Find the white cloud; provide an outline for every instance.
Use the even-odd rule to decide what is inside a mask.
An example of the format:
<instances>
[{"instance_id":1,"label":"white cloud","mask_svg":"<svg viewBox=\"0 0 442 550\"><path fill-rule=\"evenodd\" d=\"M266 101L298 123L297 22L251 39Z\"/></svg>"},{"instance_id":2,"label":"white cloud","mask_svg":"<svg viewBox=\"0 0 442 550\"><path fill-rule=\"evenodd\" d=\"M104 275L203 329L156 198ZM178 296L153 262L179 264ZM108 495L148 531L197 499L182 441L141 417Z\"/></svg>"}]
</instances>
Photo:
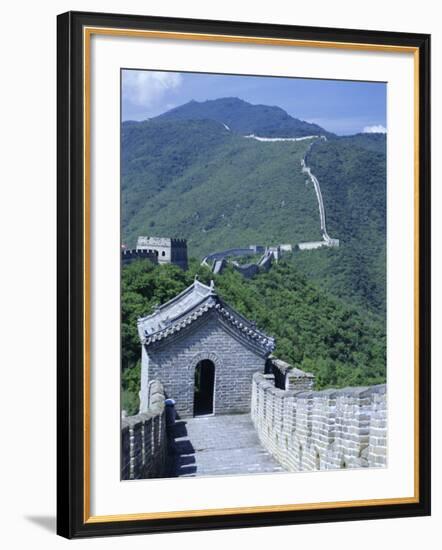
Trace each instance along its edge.
<instances>
[{"instance_id":1,"label":"white cloud","mask_svg":"<svg viewBox=\"0 0 442 550\"><path fill-rule=\"evenodd\" d=\"M365 126L363 129L363 133L381 133L383 134L387 133L387 129L382 125L373 125L371 126Z\"/></svg>"},{"instance_id":2,"label":"white cloud","mask_svg":"<svg viewBox=\"0 0 442 550\"><path fill-rule=\"evenodd\" d=\"M129 70L123 71L123 101L127 101L135 105L142 106L146 108L150 107L158 103L168 91L178 88L182 82L182 76L178 73Z\"/></svg>"}]
</instances>

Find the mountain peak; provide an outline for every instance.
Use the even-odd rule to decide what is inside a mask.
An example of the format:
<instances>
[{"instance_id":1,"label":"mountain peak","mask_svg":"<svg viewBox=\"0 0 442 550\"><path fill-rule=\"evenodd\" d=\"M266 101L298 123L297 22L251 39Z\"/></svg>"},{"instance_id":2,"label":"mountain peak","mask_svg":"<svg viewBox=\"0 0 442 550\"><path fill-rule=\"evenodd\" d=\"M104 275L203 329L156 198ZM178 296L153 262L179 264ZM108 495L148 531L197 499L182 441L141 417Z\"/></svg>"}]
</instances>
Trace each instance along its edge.
<instances>
[{"instance_id":1,"label":"mountain peak","mask_svg":"<svg viewBox=\"0 0 442 550\"><path fill-rule=\"evenodd\" d=\"M230 130L241 135L253 134L262 137L302 137L312 135L323 135L330 136L331 134L317 125L300 120L291 116L279 106L255 105L236 97L225 97L200 102L193 100L164 113L156 118L164 120L199 120L204 119L213 120L228 126Z\"/></svg>"}]
</instances>

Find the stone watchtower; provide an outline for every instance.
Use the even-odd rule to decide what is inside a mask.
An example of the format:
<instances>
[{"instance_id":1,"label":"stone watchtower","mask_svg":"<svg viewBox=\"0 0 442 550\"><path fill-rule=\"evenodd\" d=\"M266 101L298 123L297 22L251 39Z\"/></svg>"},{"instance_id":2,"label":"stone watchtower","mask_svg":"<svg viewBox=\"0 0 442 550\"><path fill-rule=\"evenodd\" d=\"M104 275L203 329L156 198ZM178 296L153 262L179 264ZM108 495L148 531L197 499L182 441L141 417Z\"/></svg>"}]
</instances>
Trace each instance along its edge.
<instances>
[{"instance_id":1,"label":"stone watchtower","mask_svg":"<svg viewBox=\"0 0 442 550\"><path fill-rule=\"evenodd\" d=\"M137 242L137 251L145 250L156 255L159 264L165 264L170 263L178 266L187 271L188 264L187 253L187 243L185 239L180 239L160 237L139 236Z\"/></svg>"},{"instance_id":2,"label":"stone watchtower","mask_svg":"<svg viewBox=\"0 0 442 550\"><path fill-rule=\"evenodd\" d=\"M268 336L227 304L219 297L213 285L208 286L196 281L176 297L161 306L152 314L138 320L138 329L142 351L142 362L140 404L140 412L146 412L149 407L151 382L158 379L164 387L167 397L175 399L177 412L182 416L206 414L230 414L250 411L253 373L258 372L264 373L267 360L275 346L274 339Z\"/></svg>"}]
</instances>

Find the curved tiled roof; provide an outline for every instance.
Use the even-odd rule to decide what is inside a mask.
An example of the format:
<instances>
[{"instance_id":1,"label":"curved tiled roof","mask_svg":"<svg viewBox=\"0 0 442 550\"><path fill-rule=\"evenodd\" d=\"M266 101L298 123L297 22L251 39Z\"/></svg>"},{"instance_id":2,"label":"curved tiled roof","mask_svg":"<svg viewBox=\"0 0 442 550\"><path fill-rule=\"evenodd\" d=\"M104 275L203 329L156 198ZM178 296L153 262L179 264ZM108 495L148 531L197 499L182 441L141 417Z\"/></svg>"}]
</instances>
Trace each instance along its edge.
<instances>
[{"instance_id":1,"label":"curved tiled roof","mask_svg":"<svg viewBox=\"0 0 442 550\"><path fill-rule=\"evenodd\" d=\"M215 291L213 281L209 287L196 280L193 284L171 300L162 305L152 314L138 320L138 331L141 342L147 346L165 339L179 332L209 312L214 312L219 315L222 320L237 331L255 347L259 349L262 353L267 354L274 350L275 344L274 339L257 329L255 325L221 300Z\"/></svg>"}]
</instances>

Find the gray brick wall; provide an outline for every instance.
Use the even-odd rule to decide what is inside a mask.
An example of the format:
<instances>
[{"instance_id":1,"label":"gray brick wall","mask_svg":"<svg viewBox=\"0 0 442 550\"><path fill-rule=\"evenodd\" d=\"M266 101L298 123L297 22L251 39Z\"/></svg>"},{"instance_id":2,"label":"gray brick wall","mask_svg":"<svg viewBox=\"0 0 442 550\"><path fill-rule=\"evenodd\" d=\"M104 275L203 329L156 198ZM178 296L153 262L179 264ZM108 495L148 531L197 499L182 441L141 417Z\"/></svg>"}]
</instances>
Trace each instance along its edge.
<instances>
[{"instance_id":1,"label":"gray brick wall","mask_svg":"<svg viewBox=\"0 0 442 550\"><path fill-rule=\"evenodd\" d=\"M250 411L250 399L252 391L252 377L255 372L264 372L266 357L260 356L247 341L247 337L241 337L215 313L198 321L194 321L192 325L156 345L143 349L142 358L142 374L140 398L141 413L149 408L149 381L153 379L162 381L167 397L175 399L177 413L183 417L193 415L194 386L195 368L199 361L206 359L212 360L215 366L214 414L230 414Z\"/></svg>"},{"instance_id":2,"label":"gray brick wall","mask_svg":"<svg viewBox=\"0 0 442 550\"><path fill-rule=\"evenodd\" d=\"M121 478L125 480L162 477L166 471L167 463L167 444L164 396L163 386L157 381L153 381L150 385L150 398L151 404L148 411L137 415L123 418L121 430Z\"/></svg>"},{"instance_id":3,"label":"gray brick wall","mask_svg":"<svg viewBox=\"0 0 442 550\"><path fill-rule=\"evenodd\" d=\"M369 467L385 467L387 462L387 430L386 385L382 385L360 388L347 388L339 390L309 391L284 390L274 387L274 375L264 375L256 373L253 378L251 415L261 441L265 448L285 467L290 471L295 471Z\"/></svg>"}]
</instances>

